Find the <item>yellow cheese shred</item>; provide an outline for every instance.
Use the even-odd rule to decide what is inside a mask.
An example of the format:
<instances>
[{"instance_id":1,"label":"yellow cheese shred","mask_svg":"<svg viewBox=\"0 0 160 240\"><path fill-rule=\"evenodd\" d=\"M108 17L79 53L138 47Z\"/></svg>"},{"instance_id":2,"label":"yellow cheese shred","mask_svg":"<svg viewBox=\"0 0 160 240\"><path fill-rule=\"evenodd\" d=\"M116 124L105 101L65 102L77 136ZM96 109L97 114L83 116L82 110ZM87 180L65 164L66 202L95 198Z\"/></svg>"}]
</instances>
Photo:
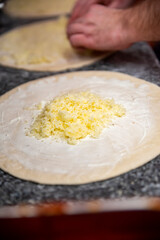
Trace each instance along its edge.
<instances>
[{"instance_id":1,"label":"yellow cheese shred","mask_svg":"<svg viewBox=\"0 0 160 240\"><path fill-rule=\"evenodd\" d=\"M30 131L30 135L34 136L38 139L47 138L51 136L58 140L65 140L69 144L77 144L80 139L84 139L88 136L94 138L98 138L104 128L105 128L110 124L112 119L116 117L121 117L125 115L125 111L124 107L120 105L115 103L114 99L103 99L99 96L93 93L89 92L79 92L75 93L69 93L65 95L56 98L48 103L41 109L41 103L36 107L41 110L40 114L36 118L31 127Z\"/></svg>"}]
</instances>

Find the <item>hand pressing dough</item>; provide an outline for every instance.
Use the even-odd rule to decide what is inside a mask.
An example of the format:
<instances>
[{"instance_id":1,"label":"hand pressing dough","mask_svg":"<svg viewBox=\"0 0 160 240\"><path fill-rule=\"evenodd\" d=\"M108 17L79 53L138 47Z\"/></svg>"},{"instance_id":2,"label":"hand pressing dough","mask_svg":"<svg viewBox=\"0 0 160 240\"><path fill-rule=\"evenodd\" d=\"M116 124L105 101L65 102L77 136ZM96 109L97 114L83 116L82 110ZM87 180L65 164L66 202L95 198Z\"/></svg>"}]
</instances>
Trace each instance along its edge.
<instances>
[{"instance_id":1,"label":"hand pressing dough","mask_svg":"<svg viewBox=\"0 0 160 240\"><path fill-rule=\"evenodd\" d=\"M31 70L39 70L41 71L52 70L56 71L71 68L79 67L90 64L100 59L109 54L110 53L102 53L92 52L88 50L84 51L78 51L72 48L66 36L66 30L67 18L61 18L55 21L45 21L18 28L9 32L5 34L0 37L0 64L12 67L21 68Z\"/></svg>"},{"instance_id":2,"label":"hand pressing dough","mask_svg":"<svg viewBox=\"0 0 160 240\"><path fill-rule=\"evenodd\" d=\"M123 74L111 72L97 71L89 71L87 72L74 72L41 79L24 84L3 95L0 99L0 167L4 170L17 177L45 184L78 184L107 179L118 175L140 166L157 156L160 152L160 88L152 83ZM30 127L39 112L34 106L42 101L44 103L68 92L79 91L90 91L97 94L103 98L114 99L117 104L121 104L126 110L125 116L113 120L111 125L104 130L98 138L85 138L76 145L71 145L64 142L58 142L51 138L48 138L39 140L35 137L27 136L26 132Z\"/></svg>"},{"instance_id":3,"label":"hand pressing dough","mask_svg":"<svg viewBox=\"0 0 160 240\"><path fill-rule=\"evenodd\" d=\"M42 17L46 17L55 15L62 14L70 13L76 1L77 0L8 0L5 5L5 7L4 9L6 13L10 15L16 17L25 18L32 17L30 18Z\"/></svg>"}]
</instances>

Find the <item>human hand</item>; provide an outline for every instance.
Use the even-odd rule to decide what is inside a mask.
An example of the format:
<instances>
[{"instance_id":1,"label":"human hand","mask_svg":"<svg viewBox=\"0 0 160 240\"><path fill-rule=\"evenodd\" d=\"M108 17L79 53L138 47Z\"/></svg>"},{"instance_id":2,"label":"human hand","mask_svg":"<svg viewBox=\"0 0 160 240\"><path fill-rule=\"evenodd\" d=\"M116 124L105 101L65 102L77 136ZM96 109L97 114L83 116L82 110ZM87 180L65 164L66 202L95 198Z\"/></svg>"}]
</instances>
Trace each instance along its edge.
<instances>
[{"instance_id":1,"label":"human hand","mask_svg":"<svg viewBox=\"0 0 160 240\"><path fill-rule=\"evenodd\" d=\"M160 16L159 12L160 8L160 0L137 0L133 6L129 8L125 9L114 9L112 8L116 2L123 3L119 0L110 0L110 8L99 4L92 4L83 16L76 18L69 22L67 29L67 34L70 41L73 47L77 47L93 49L98 50L118 50L126 48L135 42L142 41L160 41Z\"/></svg>"},{"instance_id":2,"label":"human hand","mask_svg":"<svg viewBox=\"0 0 160 240\"><path fill-rule=\"evenodd\" d=\"M95 4L101 4L111 8L116 8L123 9L128 7L132 5L132 3L136 0L78 0L75 5L72 11L71 16L69 22L70 23L76 19L82 16L87 13L87 12L90 8L92 6Z\"/></svg>"},{"instance_id":3,"label":"human hand","mask_svg":"<svg viewBox=\"0 0 160 240\"><path fill-rule=\"evenodd\" d=\"M67 32L68 37L73 47L81 48L86 48L103 51L106 50L116 50L123 49L128 47L133 43L127 38L127 34L125 31L125 27L127 26L127 22L125 20L125 15L124 10L108 8L102 5L96 4L90 6L89 10L81 17L76 19L68 25Z\"/></svg>"}]
</instances>

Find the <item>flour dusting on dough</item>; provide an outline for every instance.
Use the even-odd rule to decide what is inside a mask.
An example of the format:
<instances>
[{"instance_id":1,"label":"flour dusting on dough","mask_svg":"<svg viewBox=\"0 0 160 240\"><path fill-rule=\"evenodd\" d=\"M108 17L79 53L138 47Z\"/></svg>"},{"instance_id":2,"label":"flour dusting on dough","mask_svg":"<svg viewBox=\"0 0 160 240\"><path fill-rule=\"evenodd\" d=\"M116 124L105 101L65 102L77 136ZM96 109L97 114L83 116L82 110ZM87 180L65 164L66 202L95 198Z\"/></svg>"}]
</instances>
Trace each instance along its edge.
<instances>
[{"instance_id":1,"label":"flour dusting on dough","mask_svg":"<svg viewBox=\"0 0 160 240\"><path fill-rule=\"evenodd\" d=\"M47 183L79 183L103 179L133 168L149 160L147 156L155 156L151 151L157 145L157 151L160 144L154 144L155 138L157 142L160 131L160 115L157 109L160 109L159 88L147 82L139 80L135 80L128 76L114 73L100 72L84 72L79 72L47 78L42 80L29 83L26 87L19 87L19 91L16 91L7 98L0 102L0 111L3 118L0 122L0 153L10 159L15 163L19 163L27 171L34 171L33 177L31 173L31 179ZM87 137L77 145L70 145L63 142L56 142L51 138L47 138L40 141L33 137L26 136L26 130L31 126L36 116L42 111L36 109L32 111L23 108L38 104L42 101L48 102L57 97L72 91L81 91L83 90L98 94L101 98L114 99L116 104L122 105L126 110L126 115L120 118L115 118L112 125L104 130L98 139L92 139ZM141 150L146 155L145 159L137 157L142 155ZM120 163L121 169L115 170ZM0 160L1 167L3 167L3 160ZM134 161L129 160L135 155ZM22 174L16 172L17 175Z\"/></svg>"}]
</instances>

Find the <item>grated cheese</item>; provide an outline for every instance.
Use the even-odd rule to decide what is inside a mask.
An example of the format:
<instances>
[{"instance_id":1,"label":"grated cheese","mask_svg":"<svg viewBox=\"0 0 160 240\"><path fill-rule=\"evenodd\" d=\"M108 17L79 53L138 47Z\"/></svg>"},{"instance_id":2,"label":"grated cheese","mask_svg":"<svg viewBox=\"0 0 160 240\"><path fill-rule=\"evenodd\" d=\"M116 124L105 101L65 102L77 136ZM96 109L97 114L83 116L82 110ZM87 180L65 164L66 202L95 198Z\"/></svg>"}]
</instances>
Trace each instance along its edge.
<instances>
[{"instance_id":1,"label":"grated cheese","mask_svg":"<svg viewBox=\"0 0 160 240\"><path fill-rule=\"evenodd\" d=\"M47 138L51 136L58 140L64 140L71 144L77 144L78 140L86 138L88 136L93 138L97 138L101 134L102 130L108 126L111 122L114 117L121 117L125 115L125 111L124 107L120 105L115 103L113 99L103 99L97 95L90 92L81 92L77 93L69 93L65 95L56 98L48 103L42 108L42 104L37 105L38 109L41 109L41 113L37 117L33 123L30 130L30 135L34 136L38 139Z\"/></svg>"}]
</instances>

